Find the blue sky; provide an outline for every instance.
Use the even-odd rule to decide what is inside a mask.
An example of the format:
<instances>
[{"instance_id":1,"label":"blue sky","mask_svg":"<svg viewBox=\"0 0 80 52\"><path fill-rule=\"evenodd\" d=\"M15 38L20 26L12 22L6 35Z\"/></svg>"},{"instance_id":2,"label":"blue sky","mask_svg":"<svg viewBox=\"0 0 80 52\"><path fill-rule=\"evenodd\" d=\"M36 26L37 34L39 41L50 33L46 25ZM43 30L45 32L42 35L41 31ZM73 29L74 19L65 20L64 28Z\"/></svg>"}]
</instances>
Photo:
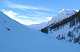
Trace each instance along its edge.
<instances>
[{"instance_id":1,"label":"blue sky","mask_svg":"<svg viewBox=\"0 0 80 52\"><path fill-rule=\"evenodd\" d=\"M0 3L0 10L1 10L5 13L7 13L7 15L13 18L14 19L15 19L20 22L24 24L31 25L32 24L36 24L49 21L52 17L53 16L54 16L62 9L79 9L80 5L79 4L80 0L1 0ZM29 23L24 23L27 22Z\"/></svg>"}]
</instances>

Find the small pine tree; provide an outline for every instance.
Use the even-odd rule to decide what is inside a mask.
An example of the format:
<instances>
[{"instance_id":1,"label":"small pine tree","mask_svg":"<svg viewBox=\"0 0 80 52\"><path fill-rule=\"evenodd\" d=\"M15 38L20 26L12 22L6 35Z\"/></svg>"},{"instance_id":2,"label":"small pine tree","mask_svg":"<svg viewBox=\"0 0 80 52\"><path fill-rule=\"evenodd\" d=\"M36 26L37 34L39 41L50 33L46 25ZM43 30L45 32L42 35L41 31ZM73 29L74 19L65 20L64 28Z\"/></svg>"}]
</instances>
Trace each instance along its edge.
<instances>
[{"instance_id":1,"label":"small pine tree","mask_svg":"<svg viewBox=\"0 0 80 52\"><path fill-rule=\"evenodd\" d=\"M74 37L73 33L70 31L69 31L67 35L69 37Z\"/></svg>"},{"instance_id":2,"label":"small pine tree","mask_svg":"<svg viewBox=\"0 0 80 52\"><path fill-rule=\"evenodd\" d=\"M72 32L70 30L67 35L68 39L69 37L68 41L71 42L73 41L74 36Z\"/></svg>"},{"instance_id":3,"label":"small pine tree","mask_svg":"<svg viewBox=\"0 0 80 52\"><path fill-rule=\"evenodd\" d=\"M79 36L74 38L74 43L79 43L80 45L80 34Z\"/></svg>"},{"instance_id":4,"label":"small pine tree","mask_svg":"<svg viewBox=\"0 0 80 52\"><path fill-rule=\"evenodd\" d=\"M6 26L7 31L10 31L11 29L7 27Z\"/></svg>"},{"instance_id":5,"label":"small pine tree","mask_svg":"<svg viewBox=\"0 0 80 52\"><path fill-rule=\"evenodd\" d=\"M46 28L42 29L41 28L41 32L48 33L48 29Z\"/></svg>"},{"instance_id":6,"label":"small pine tree","mask_svg":"<svg viewBox=\"0 0 80 52\"><path fill-rule=\"evenodd\" d=\"M63 35L59 35L61 34L57 35L56 39L61 40L65 40L65 36Z\"/></svg>"},{"instance_id":7,"label":"small pine tree","mask_svg":"<svg viewBox=\"0 0 80 52\"><path fill-rule=\"evenodd\" d=\"M74 38L73 42L76 43L80 42L79 41L79 38Z\"/></svg>"}]
</instances>

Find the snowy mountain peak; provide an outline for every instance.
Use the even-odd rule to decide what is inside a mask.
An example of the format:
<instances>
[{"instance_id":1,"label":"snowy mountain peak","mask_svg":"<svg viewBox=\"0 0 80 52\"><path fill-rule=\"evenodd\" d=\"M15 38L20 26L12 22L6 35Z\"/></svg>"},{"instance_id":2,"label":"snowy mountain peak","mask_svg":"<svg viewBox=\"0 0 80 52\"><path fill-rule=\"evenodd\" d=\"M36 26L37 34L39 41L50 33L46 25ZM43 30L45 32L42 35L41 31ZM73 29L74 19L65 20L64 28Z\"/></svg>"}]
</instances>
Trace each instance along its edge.
<instances>
[{"instance_id":1,"label":"snowy mountain peak","mask_svg":"<svg viewBox=\"0 0 80 52\"><path fill-rule=\"evenodd\" d=\"M60 21L73 15L77 12L79 11L77 10L65 9L63 9L59 11L56 17L55 15L48 23L49 25L53 23L59 22Z\"/></svg>"},{"instance_id":2,"label":"snowy mountain peak","mask_svg":"<svg viewBox=\"0 0 80 52\"><path fill-rule=\"evenodd\" d=\"M64 17L68 17L76 13L77 11L73 9L72 10L70 9L64 9L60 10L58 15Z\"/></svg>"}]
</instances>

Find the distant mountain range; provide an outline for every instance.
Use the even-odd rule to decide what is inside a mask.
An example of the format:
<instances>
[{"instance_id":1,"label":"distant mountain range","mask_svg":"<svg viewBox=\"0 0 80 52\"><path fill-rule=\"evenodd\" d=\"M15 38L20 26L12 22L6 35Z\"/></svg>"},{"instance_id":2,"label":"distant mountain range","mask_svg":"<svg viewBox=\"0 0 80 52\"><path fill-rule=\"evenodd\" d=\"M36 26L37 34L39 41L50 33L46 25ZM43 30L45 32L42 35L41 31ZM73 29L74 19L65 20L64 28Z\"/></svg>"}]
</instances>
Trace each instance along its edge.
<instances>
[{"instance_id":1,"label":"distant mountain range","mask_svg":"<svg viewBox=\"0 0 80 52\"><path fill-rule=\"evenodd\" d=\"M40 24L35 24L28 26L31 28L39 30L44 28L44 27L48 26L52 24L56 24L58 22L62 21L62 20L67 18L73 15L79 11L67 9L63 9L61 10L60 10L56 16L53 16L51 20L47 22L44 22Z\"/></svg>"}]
</instances>

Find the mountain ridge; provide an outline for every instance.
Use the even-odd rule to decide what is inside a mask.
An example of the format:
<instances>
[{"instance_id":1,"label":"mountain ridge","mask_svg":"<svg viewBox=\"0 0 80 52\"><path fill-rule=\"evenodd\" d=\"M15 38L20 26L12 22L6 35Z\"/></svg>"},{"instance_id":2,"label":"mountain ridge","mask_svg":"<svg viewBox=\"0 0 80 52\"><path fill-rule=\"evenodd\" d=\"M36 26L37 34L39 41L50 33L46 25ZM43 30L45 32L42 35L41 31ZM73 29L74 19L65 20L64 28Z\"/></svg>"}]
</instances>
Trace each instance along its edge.
<instances>
[{"instance_id":1,"label":"mountain ridge","mask_svg":"<svg viewBox=\"0 0 80 52\"><path fill-rule=\"evenodd\" d=\"M49 28L53 29L59 26L69 22L70 21L72 21L76 16L74 15L77 15L80 11L71 16L63 19L63 20L56 23L53 22L53 23L44 28L42 28L47 30L47 28ZM73 16L74 16L74 17L73 18ZM51 28L51 26L52 26L52 27ZM43 31L44 30L42 30L42 31Z\"/></svg>"}]
</instances>

